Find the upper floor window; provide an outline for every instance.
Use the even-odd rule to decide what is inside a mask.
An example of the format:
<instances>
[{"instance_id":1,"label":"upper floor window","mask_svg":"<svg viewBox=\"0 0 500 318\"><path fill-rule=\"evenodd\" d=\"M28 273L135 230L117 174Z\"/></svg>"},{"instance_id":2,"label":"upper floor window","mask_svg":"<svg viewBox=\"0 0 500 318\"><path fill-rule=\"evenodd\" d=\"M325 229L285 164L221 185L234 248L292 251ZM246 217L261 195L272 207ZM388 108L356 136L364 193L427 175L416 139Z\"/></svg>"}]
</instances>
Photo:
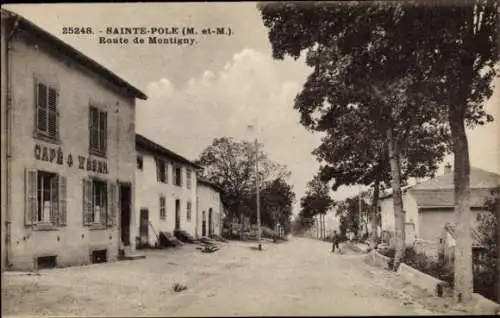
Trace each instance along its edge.
<instances>
[{"instance_id":1,"label":"upper floor window","mask_svg":"<svg viewBox=\"0 0 500 318\"><path fill-rule=\"evenodd\" d=\"M175 168L175 185L180 186L182 186L182 167L178 166L176 167Z\"/></svg>"},{"instance_id":2,"label":"upper floor window","mask_svg":"<svg viewBox=\"0 0 500 318\"><path fill-rule=\"evenodd\" d=\"M137 169L142 170L143 170L143 156L141 155L137 155Z\"/></svg>"},{"instance_id":3,"label":"upper floor window","mask_svg":"<svg viewBox=\"0 0 500 318\"><path fill-rule=\"evenodd\" d=\"M58 140L58 120L57 111L59 95L56 89L40 82L36 81L35 97L36 115L36 130L38 134L53 140Z\"/></svg>"},{"instance_id":4,"label":"upper floor window","mask_svg":"<svg viewBox=\"0 0 500 318\"><path fill-rule=\"evenodd\" d=\"M104 155L106 154L107 142L107 112L101 111L94 107L90 105L89 112L89 147L91 151L97 154Z\"/></svg>"},{"instance_id":5,"label":"upper floor window","mask_svg":"<svg viewBox=\"0 0 500 318\"><path fill-rule=\"evenodd\" d=\"M157 175L157 181L164 183L166 183L168 182L167 175L167 164L164 160L159 158L155 158Z\"/></svg>"},{"instance_id":6,"label":"upper floor window","mask_svg":"<svg viewBox=\"0 0 500 318\"><path fill-rule=\"evenodd\" d=\"M191 189L191 184L192 180L191 182L192 175L191 170L188 169L187 172L187 188L190 189Z\"/></svg>"}]
</instances>

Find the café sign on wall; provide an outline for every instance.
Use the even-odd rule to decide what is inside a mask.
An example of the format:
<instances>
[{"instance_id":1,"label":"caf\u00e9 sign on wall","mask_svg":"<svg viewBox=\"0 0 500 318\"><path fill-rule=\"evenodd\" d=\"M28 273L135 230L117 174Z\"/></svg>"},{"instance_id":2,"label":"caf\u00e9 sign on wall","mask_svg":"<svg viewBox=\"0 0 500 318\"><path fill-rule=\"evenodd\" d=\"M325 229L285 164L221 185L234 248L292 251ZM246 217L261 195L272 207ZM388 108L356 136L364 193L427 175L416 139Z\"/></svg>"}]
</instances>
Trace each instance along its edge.
<instances>
[{"instance_id":1,"label":"caf\u00e9 sign on wall","mask_svg":"<svg viewBox=\"0 0 500 318\"><path fill-rule=\"evenodd\" d=\"M61 148L62 147L54 148L45 145L35 144L34 151L34 156L36 160L44 161L61 165L66 165L70 168L74 166L79 169L103 174L107 174L109 173L106 161L93 158L85 156L78 155L74 155L70 153L65 156Z\"/></svg>"}]
</instances>

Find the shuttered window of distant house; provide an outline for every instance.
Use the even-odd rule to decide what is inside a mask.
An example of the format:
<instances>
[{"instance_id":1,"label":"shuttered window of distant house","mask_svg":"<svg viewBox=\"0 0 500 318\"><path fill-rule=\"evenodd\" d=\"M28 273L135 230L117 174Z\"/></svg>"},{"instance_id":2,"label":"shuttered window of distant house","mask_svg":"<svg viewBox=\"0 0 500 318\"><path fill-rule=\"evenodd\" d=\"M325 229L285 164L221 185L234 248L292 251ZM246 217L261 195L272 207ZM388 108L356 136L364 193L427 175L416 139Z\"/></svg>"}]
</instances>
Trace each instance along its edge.
<instances>
[{"instance_id":1,"label":"shuttered window of distant house","mask_svg":"<svg viewBox=\"0 0 500 318\"><path fill-rule=\"evenodd\" d=\"M190 221L191 221L192 215L192 204L191 202L187 202L187 220Z\"/></svg>"},{"instance_id":2,"label":"shuttered window of distant house","mask_svg":"<svg viewBox=\"0 0 500 318\"><path fill-rule=\"evenodd\" d=\"M165 220L166 218L166 198L162 196L159 198L160 214L160 220Z\"/></svg>"}]
</instances>

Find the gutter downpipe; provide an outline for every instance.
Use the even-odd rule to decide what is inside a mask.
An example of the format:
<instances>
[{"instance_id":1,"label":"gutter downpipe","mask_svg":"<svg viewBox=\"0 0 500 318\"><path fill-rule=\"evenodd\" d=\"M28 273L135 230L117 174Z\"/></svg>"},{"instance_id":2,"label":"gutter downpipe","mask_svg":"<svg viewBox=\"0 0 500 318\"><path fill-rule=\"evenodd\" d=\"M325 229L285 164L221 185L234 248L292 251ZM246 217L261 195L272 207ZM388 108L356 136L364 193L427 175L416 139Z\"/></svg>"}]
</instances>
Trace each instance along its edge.
<instances>
[{"instance_id":1,"label":"gutter downpipe","mask_svg":"<svg viewBox=\"0 0 500 318\"><path fill-rule=\"evenodd\" d=\"M16 17L9 35L6 37L5 66L6 73L5 74L7 86L6 89L6 106L5 110L6 126L6 172L6 192L5 205L6 209L5 214L6 219L5 222L5 261L6 269L12 266L10 261L11 251L11 175L12 147L12 121L13 121L11 108L12 106L12 64L9 58L10 53L13 49L11 44L11 40L18 26L20 18ZM3 22L8 24L8 20Z\"/></svg>"}]
</instances>

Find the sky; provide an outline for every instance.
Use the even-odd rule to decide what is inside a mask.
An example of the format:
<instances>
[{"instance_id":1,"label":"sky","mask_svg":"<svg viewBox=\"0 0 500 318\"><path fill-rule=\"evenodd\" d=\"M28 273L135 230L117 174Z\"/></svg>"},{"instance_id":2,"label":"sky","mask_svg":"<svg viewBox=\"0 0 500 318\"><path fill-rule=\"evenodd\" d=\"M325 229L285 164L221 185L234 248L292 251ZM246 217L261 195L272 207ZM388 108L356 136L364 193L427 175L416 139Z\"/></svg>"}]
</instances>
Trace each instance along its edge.
<instances>
[{"instance_id":1,"label":"sky","mask_svg":"<svg viewBox=\"0 0 500 318\"><path fill-rule=\"evenodd\" d=\"M307 131L299 122L299 112L293 109L293 101L311 71L305 64L303 58L296 60L287 57L284 61L273 60L267 31L254 2L217 3L197 3L24 4L4 5L6 9L18 13L103 65L146 93L150 99L137 102L136 131L193 161L216 137L231 136L237 139L251 140L258 138L271 159L286 166L292 173L289 181L297 195L297 203L304 193L306 184L318 170L319 164L311 153L320 143L320 137ZM221 27L231 28L231 35L196 35L194 45L132 44L133 35L123 35L131 41L127 44L99 44L99 37L107 35L98 31L109 27L144 27L150 28L192 27L198 30ZM500 174L500 89L496 89L493 97L486 104L484 108L498 120L468 132L471 165ZM344 187L332 194L333 199L341 200L357 193L358 187ZM63 34L63 27L91 27L95 34ZM253 125L258 128L251 132L247 125ZM444 162L454 162L449 155ZM500 86L500 79L496 78L496 86ZM298 203L293 211L298 214Z\"/></svg>"}]
</instances>

